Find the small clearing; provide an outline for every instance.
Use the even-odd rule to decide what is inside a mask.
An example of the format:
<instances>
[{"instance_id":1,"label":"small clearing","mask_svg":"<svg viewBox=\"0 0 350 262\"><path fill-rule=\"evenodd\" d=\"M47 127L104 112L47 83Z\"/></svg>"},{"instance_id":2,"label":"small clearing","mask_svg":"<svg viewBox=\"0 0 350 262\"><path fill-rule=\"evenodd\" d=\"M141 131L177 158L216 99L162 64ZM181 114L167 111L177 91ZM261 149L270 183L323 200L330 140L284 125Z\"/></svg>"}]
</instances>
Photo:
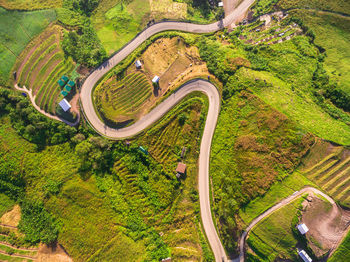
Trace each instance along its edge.
<instances>
[{"instance_id":1,"label":"small clearing","mask_svg":"<svg viewBox=\"0 0 350 262\"><path fill-rule=\"evenodd\" d=\"M13 209L10 211L4 214L0 219L0 223L3 224L14 227L17 227L21 217L21 209L19 205L15 205Z\"/></svg>"},{"instance_id":2,"label":"small clearing","mask_svg":"<svg viewBox=\"0 0 350 262\"><path fill-rule=\"evenodd\" d=\"M69 262L73 261L69 256L62 246L58 244L53 246L48 246L44 244L40 244L37 256L37 261L40 262Z\"/></svg>"}]
</instances>

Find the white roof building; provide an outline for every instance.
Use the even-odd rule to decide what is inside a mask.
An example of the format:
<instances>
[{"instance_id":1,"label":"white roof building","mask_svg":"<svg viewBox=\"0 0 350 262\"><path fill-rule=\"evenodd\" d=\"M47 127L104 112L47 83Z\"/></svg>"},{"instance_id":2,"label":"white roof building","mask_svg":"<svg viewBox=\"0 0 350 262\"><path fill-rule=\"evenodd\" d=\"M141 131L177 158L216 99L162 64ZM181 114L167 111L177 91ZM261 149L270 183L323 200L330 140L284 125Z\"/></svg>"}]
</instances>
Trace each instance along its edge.
<instances>
[{"instance_id":1,"label":"white roof building","mask_svg":"<svg viewBox=\"0 0 350 262\"><path fill-rule=\"evenodd\" d=\"M154 76L154 78L152 80L153 83L158 83L160 79L158 76Z\"/></svg>"},{"instance_id":2,"label":"white roof building","mask_svg":"<svg viewBox=\"0 0 350 262\"><path fill-rule=\"evenodd\" d=\"M299 231L302 235L306 234L309 230L307 226L304 224L299 224L297 227Z\"/></svg>"},{"instance_id":3,"label":"white roof building","mask_svg":"<svg viewBox=\"0 0 350 262\"><path fill-rule=\"evenodd\" d=\"M303 250L302 250L298 252L299 256L303 259L304 262L312 262L312 260L308 254Z\"/></svg>"},{"instance_id":4,"label":"white roof building","mask_svg":"<svg viewBox=\"0 0 350 262\"><path fill-rule=\"evenodd\" d=\"M142 64L140 61L141 60L137 60L135 63L135 64L137 68L141 68Z\"/></svg>"},{"instance_id":5,"label":"white roof building","mask_svg":"<svg viewBox=\"0 0 350 262\"><path fill-rule=\"evenodd\" d=\"M67 100L65 99L61 100L59 103L60 107L64 110L64 112L68 111L71 107L71 106Z\"/></svg>"},{"instance_id":6,"label":"white roof building","mask_svg":"<svg viewBox=\"0 0 350 262\"><path fill-rule=\"evenodd\" d=\"M219 7L223 7L223 2L219 2L218 5Z\"/></svg>"}]
</instances>

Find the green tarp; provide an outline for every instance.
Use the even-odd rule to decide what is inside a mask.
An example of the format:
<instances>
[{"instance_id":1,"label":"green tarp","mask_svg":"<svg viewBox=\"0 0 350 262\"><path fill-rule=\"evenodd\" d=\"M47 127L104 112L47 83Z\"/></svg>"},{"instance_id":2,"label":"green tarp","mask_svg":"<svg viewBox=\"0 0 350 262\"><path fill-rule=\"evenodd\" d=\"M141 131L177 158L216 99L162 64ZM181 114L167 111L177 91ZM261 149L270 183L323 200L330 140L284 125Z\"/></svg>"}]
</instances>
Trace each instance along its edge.
<instances>
[{"instance_id":1,"label":"green tarp","mask_svg":"<svg viewBox=\"0 0 350 262\"><path fill-rule=\"evenodd\" d=\"M64 87L65 83L60 79L59 81L58 79L58 84L62 87Z\"/></svg>"},{"instance_id":2,"label":"green tarp","mask_svg":"<svg viewBox=\"0 0 350 262\"><path fill-rule=\"evenodd\" d=\"M65 84L69 79L67 76L63 75L61 78L63 82L64 80Z\"/></svg>"},{"instance_id":3,"label":"green tarp","mask_svg":"<svg viewBox=\"0 0 350 262\"><path fill-rule=\"evenodd\" d=\"M72 87L74 87L75 83L74 81L70 80L67 84Z\"/></svg>"},{"instance_id":4,"label":"green tarp","mask_svg":"<svg viewBox=\"0 0 350 262\"><path fill-rule=\"evenodd\" d=\"M68 93L65 91L61 91L61 93L64 97L67 96Z\"/></svg>"},{"instance_id":5,"label":"green tarp","mask_svg":"<svg viewBox=\"0 0 350 262\"><path fill-rule=\"evenodd\" d=\"M70 92L72 88L71 86L67 85L65 87L65 91Z\"/></svg>"}]
</instances>

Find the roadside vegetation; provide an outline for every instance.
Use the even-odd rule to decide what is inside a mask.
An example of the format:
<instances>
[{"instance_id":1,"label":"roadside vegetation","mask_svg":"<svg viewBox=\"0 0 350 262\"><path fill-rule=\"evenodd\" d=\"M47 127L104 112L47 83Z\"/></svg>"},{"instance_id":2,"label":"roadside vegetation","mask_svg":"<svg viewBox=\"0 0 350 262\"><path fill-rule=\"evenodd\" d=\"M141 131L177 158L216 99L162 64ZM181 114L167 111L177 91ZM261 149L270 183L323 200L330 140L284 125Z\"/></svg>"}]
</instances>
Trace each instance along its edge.
<instances>
[{"instance_id":1,"label":"roadside vegetation","mask_svg":"<svg viewBox=\"0 0 350 262\"><path fill-rule=\"evenodd\" d=\"M63 0L0 0L0 6L1 6L9 10L38 10L54 8L59 7L62 5Z\"/></svg>"},{"instance_id":2,"label":"roadside vegetation","mask_svg":"<svg viewBox=\"0 0 350 262\"><path fill-rule=\"evenodd\" d=\"M15 63L16 59L34 37L43 31L50 23L56 19L56 15L54 10L47 10L28 12L8 11L0 7L0 32L1 36L0 41L0 57L1 61L0 70L0 84L5 85L10 77L12 68Z\"/></svg>"},{"instance_id":3,"label":"roadside vegetation","mask_svg":"<svg viewBox=\"0 0 350 262\"><path fill-rule=\"evenodd\" d=\"M1 97L9 97L2 103L5 109L12 113L1 116L0 145L2 172L0 185L7 185L2 191L20 204L24 211L19 229L26 234L26 241L37 243L39 237L41 242L49 242L57 237L58 242L64 246L73 259L98 261L107 260L123 261L131 253L136 260L157 260L168 257L194 259L204 258L211 262L212 256L202 232L199 217L198 193L195 189L197 184L197 163L199 143L208 102L204 96L193 95L176 107L154 127L127 143L109 141L95 135L83 126L55 146L46 146L38 150L38 146L25 140L18 135L13 128L21 128L17 125L10 123L17 118L18 103L24 103L25 99L11 92L6 95L5 89L1 89L3 93ZM174 171L178 161L184 161L188 166L187 176L177 180ZM141 144L150 154L145 156L138 148ZM187 148L182 160L180 154L184 145ZM39 218L35 224L29 222L32 216ZM14 102L15 97L19 102Z\"/></svg>"}]
</instances>

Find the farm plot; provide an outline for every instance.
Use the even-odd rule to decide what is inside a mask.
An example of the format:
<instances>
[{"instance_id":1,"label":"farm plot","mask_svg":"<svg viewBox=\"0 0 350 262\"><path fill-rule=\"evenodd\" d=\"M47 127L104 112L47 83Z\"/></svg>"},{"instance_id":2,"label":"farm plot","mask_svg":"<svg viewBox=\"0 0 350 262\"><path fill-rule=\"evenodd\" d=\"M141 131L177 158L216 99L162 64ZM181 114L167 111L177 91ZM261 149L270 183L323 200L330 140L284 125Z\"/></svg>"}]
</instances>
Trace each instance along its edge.
<instances>
[{"instance_id":1,"label":"farm plot","mask_svg":"<svg viewBox=\"0 0 350 262\"><path fill-rule=\"evenodd\" d=\"M1 6L9 10L15 9L16 10L32 10L45 9L61 7L63 2L63 0L0 0L0 6Z\"/></svg>"},{"instance_id":2,"label":"farm plot","mask_svg":"<svg viewBox=\"0 0 350 262\"><path fill-rule=\"evenodd\" d=\"M63 52L59 46L59 42L61 34L61 28L58 26L53 26L35 40L31 47L26 50L24 54L22 54L23 60L18 64L17 71L17 83L21 86L25 86L30 89L35 97L35 103L43 109L51 114L55 114L55 110L58 101L64 97L60 95L61 87L56 83L61 77L63 75L70 75L74 68L74 63L70 58L66 59Z\"/></svg>"},{"instance_id":3,"label":"farm plot","mask_svg":"<svg viewBox=\"0 0 350 262\"><path fill-rule=\"evenodd\" d=\"M304 161L304 166L301 171L303 172L305 176L319 186L341 204L347 207L350 207L350 151L340 146L333 146L332 144L322 141L318 141Z\"/></svg>"},{"instance_id":4,"label":"farm plot","mask_svg":"<svg viewBox=\"0 0 350 262\"><path fill-rule=\"evenodd\" d=\"M54 10L47 10L28 12L8 11L0 7L0 58L2 62L0 65L0 75L3 81L8 81L11 69L15 63L16 59L25 48L30 41L47 27L49 23L56 19L56 15Z\"/></svg>"},{"instance_id":5,"label":"farm plot","mask_svg":"<svg viewBox=\"0 0 350 262\"><path fill-rule=\"evenodd\" d=\"M138 72L128 75L118 82L115 77L97 87L96 94L97 105L102 105L97 107L103 116L108 119L116 122L133 121L141 111L141 106L146 103L152 92L152 87L145 74Z\"/></svg>"}]
</instances>

